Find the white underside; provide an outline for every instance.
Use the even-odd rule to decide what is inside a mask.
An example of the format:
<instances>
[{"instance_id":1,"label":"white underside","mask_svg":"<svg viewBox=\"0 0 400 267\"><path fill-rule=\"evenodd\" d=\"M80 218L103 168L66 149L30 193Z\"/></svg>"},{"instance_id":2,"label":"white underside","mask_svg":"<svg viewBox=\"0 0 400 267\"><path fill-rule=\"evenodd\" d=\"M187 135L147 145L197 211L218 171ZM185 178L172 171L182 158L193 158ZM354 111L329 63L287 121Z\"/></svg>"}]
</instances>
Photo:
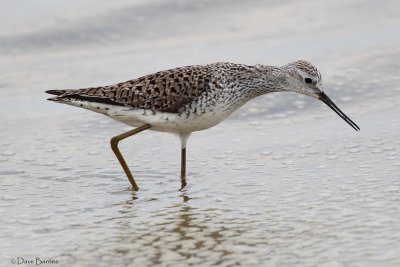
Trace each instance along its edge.
<instances>
[{"instance_id":1,"label":"white underside","mask_svg":"<svg viewBox=\"0 0 400 267\"><path fill-rule=\"evenodd\" d=\"M214 126L219 123L232 113L232 111L222 111L223 107L220 108L216 107L208 112L200 114L193 114L189 116L184 114L180 115L175 113L159 112L154 112L150 110L140 109L122 106L116 106L107 104L87 102L88 101L73 101L64 103L66 104L83 108L108 116L115 120L134 127L138 127L148 123L153 126L151 130L175 133L182 135L183 134L190 134L191 132L204 130Z\"/></svg>"}]
</instances>

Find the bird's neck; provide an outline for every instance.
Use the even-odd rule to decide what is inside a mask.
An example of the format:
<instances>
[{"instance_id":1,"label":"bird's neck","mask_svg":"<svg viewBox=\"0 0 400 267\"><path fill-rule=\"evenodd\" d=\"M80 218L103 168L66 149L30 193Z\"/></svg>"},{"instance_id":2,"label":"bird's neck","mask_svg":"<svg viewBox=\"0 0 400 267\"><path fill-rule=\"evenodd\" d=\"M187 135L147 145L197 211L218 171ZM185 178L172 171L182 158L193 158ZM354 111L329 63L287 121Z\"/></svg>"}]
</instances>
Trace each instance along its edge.
<instances>
[{"instance_id":1,"label":"bird's neck","mask_svg":"<svg viewBox=\"0 0 400 267\"><path fill-rule=\"evenodd\" d=\"M226 116L242 106L251 99L264 94L274 92L283 91L285 78L282 74L281 69L277 67L256 65L257 66L237 65L233 65L233 68L225 68L220 77L220 82L218 86L219 90L213 90L212 94L216 104L213 106L206 105L207 101L199 99L199 105L198 110L207 109L214 111L217 109Z\"/></svg>"},{"instance_id":2,"label":"bird's neck","mask_svg":"<svg viewBox=\"0 0 400 267\"><path fill-rule=\"evenodd\" d=\"M267 93L284 91L287 86L286 77L282 71L282 69L278 67L261 65L256 65L254 66L249 66L236 75L235 76L236 83L232 83L241 86L240 91L242 91L247 101L253 98Z\"/></svg>"}]
</instances>

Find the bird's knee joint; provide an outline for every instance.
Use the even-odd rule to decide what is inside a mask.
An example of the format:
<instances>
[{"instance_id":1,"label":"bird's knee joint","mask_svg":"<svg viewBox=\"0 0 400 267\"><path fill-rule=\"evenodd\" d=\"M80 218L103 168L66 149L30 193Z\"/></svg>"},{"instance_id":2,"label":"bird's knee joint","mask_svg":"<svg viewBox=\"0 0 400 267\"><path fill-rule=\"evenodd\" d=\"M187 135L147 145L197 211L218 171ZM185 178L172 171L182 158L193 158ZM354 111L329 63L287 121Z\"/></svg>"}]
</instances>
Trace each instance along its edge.
<instances>
[{"instance_id":1,"label":"bird's knee joint","mask_svg":"<svg viewBox=\"0 0 400 267\"><path fill-rule=\"evenodd\" d=\"M117 146L119 141L118 138L114 137L113 138L112 137L110 141L111 147Z\"/></svg>"}]
</instances>

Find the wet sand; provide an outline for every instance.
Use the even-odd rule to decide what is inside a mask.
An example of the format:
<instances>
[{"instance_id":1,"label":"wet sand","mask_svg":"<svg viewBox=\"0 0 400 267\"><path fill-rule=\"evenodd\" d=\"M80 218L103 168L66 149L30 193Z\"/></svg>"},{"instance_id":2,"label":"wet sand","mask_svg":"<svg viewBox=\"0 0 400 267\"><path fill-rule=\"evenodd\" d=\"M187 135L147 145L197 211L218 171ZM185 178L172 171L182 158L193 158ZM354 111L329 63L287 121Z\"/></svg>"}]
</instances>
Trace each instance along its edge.
<instances>
[{"instance_id":1,"label":"wet sand","mask_svg":"<svg viewBox=\"0 0 400 267\"><path fill-rule=\"evenodd\" d=\"M400 4L388 1L377 6L373 1L356 2L338 1L325 2L311 1L302 5L292 2L250 1L245 5L239 1L174 1L130 2L119 0L112 3L88 1L96 6L89 11L72 0L57 6L46 0L35 6L17 6L6 0L0 14L5 18L0 24L0 111L2 115L0 137L0 265L8 266L16 257L58 259L58 266L208 266L212 265L233 266L399 266L400 260L400 178L400 97L400 40L398 36ZM148 131L122 142L120 146L133 171L140 188L137 194L127 190L129 184L109 146L109 138L130 128L101 115L80 109L48 102L44 90L58 88L75 88L110 84L171 67L220 61L282 65L299 58L308 59L321 69L325 90L343 111L360 126L361 132L355 132L327 107L313 99L290 93L262 96L250 102L221 124L207 131L194 133L188 144L188 189L179 193L179 140L172 135Z\"/></svg>"}]
</instances>

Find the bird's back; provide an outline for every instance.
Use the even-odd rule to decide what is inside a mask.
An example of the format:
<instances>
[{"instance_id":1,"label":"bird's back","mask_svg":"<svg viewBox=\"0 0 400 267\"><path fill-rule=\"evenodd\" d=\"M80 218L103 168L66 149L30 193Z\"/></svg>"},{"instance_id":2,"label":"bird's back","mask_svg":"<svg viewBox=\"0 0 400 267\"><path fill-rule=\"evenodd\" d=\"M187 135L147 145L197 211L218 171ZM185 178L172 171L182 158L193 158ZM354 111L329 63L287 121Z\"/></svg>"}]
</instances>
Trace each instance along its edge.
<instances>
[{"instance_id":1,"label":"bird's back","mask_svg":"<svg viewBox=\"0 0 400 267\"><path fill-rule=\"evenodd\" d=\"M48 99L58 102L63 102L68 104L68 101L83 101L131 107L156 111L175 113L179 112L179 109L192 101L200 95L210 87L210 83L216 83L213 74L214 68L210 65L192 65L158 72L135 79L113 85L73 90L50 90L45 92L58 96Z\"/></svg>"},{"instance_id":2,"label":"bird's back","mask_svg":"<svg viewBox=\"0 0 400 267\"><path fill-rule=\"evenodd\" d=\"M45 92L57 95L49 100L83 108L104 114L126 124L133 126L139 126L144 124L159 125L151 129L170 131L196 131L211 127L219 123L235 110L249 100L257 91L250 94L244 85L249 81L253 81L249 77L259 75L254 66L231 63L214 63L206 65L195 65L177 68L158 72L135 79L113 85L81 89L61 90L50 90Z\"/></svg>"}]
</instances>

